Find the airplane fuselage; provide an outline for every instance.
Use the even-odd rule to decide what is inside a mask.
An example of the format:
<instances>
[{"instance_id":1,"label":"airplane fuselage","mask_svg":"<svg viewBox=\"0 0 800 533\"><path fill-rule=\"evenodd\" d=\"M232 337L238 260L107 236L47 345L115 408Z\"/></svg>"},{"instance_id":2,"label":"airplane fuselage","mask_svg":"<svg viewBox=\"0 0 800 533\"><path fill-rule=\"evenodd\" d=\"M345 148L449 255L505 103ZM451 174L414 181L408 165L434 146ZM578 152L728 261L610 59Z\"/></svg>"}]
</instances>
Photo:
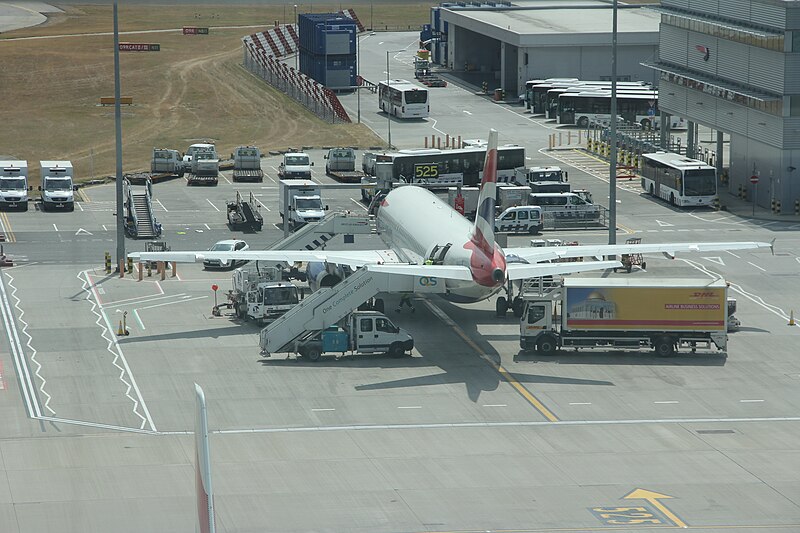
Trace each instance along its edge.
<instances>
[{"instance_id":1,"label":"airplane fuselage","mask_svg":"<svg viewBox=\"0 0 800 533\"><path fill-rule=\"evenodd\" d=\"M383 201L377 213L378 228L382 239L402 260L412 263L423 264L431 258L437 264L466 266L472 271L473 281L445 280L447 292L443 296L452 301L464 303L476 302L490 297L502 287L505 276L505 255L501 248L493 242L490 250L476 242L473 236L473 225L459 213L428 190L413 186L404 186L392 190Z\"/></svg>"}]
</instances>

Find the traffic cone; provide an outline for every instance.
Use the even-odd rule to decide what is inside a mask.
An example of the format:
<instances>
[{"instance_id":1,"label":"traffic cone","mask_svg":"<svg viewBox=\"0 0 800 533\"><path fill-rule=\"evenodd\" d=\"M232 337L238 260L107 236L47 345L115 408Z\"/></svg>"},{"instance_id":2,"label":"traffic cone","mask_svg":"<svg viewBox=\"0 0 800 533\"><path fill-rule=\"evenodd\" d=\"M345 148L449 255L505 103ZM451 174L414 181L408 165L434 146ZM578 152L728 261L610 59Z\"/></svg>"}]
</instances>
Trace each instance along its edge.
<instances>
[{"instance_id":1,"label":"traffic cone","mask_svg":"<svg viewBox=\"0 0 800 533\"><path fill-rule=\"evenodd\" d=\"M791 310L790 313L790 318L788 324L790 326L795 326L795 322L793 310Z\"/></svg>"},{"instance_id":2,"label":"traffic cone","mask_svg":"<svg viewBox=\"0 0 800 533\"><path fill-rule=\"evenodd\" d=\"M123 327L122 321L120 319L117 335L120 336L124 336L126 333Z\"/></svg>"}]
</instances>

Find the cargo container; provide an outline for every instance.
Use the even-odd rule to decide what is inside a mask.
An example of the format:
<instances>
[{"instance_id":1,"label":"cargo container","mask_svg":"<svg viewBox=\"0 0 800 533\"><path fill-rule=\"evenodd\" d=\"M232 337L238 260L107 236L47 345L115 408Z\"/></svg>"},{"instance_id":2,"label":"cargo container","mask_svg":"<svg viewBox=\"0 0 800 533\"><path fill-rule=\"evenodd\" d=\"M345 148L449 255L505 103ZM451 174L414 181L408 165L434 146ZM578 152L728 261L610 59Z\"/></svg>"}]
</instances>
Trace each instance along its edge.
<instances>
[{"instance_id":1,"label":"cargo container","mask_svg":"<svg viewBox=\"0 0 800 533\"><path fill-rule=\"evenodd\" d=\"M299 36L299 48L313 55L356 55L356 44L357 26L354 20L339 13L305 13L298 16Z\"/></svg>"},{"instance_id":2,"label":"cargo container","mask_svg":"<svg viewBox=\"0 0 800 533\"><path fill-rule=\"evenodd\" d=\"M300 71L325 86L333 89L338 88L353 88L356 84L356 57L347 55L314 55L301 49L300 54Z\"/></svg>"},{"instance_id":3,"label":"cargo container","mask_svg":"<svg viewBox=\"0 0 800 533\"><path fill-rule=\"evenodd\" d=\"M614 279L577 278L564 280L563 286L544 296L524 296L520 326L520 347L524 350L534 350L543 355L553 355L560 347L641 350L653 348L658 356L672 356L680 347L695 352L697 348L726 350L729 308L727 302L727 283L721 279Z\"/></svg>"}]
</instances>

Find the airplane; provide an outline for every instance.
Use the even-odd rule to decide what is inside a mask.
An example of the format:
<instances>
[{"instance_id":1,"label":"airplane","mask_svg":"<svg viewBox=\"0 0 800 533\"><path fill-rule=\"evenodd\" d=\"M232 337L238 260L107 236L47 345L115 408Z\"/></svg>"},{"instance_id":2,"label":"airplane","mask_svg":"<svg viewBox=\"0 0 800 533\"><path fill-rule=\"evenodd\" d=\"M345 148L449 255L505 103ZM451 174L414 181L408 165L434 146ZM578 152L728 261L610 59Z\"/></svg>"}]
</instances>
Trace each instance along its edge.
<instances>
[{"instance_id":1,"label":"airplane","mask_svg":"<svg viewBox=\"0 0 800 533\"><path fill-rule=\"evenodd\" d=\"M411 185L398 187L390 191L381 201L376 216L378 231L388 250L333 251L321 250L252 250L219 252L201 251L134 252L128 256L143 261L201 262L206 259L264 261L292 264L299 262L331 264L355 269L366 266L372 271L419 277L434 277L445 282L444 298L457 303L472 303L484 300L504 289L508 297L499 296L496 305L497 314L505 314L513 295L511 282L547 276L621 267L620 261L546 262L562 258L615 256L620 254L661 252L673 257L676 252L702 252L772 247L771 243L751 242L686 243L562 246L539 248L502 248L496 243L494 232L498 133L493 128L490 132L479 196L477 213L473 224L427 189Z\"/></svg>"}]
</instances>

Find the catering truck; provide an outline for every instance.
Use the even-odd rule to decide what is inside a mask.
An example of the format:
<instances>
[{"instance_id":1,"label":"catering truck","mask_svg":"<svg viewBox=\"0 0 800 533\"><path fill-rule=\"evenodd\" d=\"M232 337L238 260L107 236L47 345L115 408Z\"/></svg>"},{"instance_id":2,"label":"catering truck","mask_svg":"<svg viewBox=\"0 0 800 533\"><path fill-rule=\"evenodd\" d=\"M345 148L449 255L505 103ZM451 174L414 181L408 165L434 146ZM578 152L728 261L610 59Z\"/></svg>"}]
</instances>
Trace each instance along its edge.
<instances>
[{"instance_id":1,"label":"catering truck","mask_svg":"<svg viewBox=\"0 0 800 533\"><path fill-rule=\"evenodd\" d=\"M633 349L654 349L657 355L666 357L672 355L681 348L687 348L694 352L698 348L726 350L728 317L727 286L725 280L691 279L617 279L576 278L564 280L563 285L545 296L526 296L520 327L520 346L522 350L534 350L543 355L552 355L560 348Z\"/></svg>"},{"instance_id":2,"label":"catering truck","mask_svg":"<svg viewBox=\"0 0 800 533\"><path fill-rule=\"evenodd\" d=\"M235 149L233 156L234 164L232 177L235 182L251 181L262 182L264 174L261 168L261 154L259 148L252 146L240 146Z\"/></svg>"},{"instance_id":3,"label":"catering truck","mask_svg":"<svg viewBox=\"0 0 800 533\"><path fill-rule=\"evenodd\" d=\"M322 203L321 190L318 184L310 180L291 179L293 180L279 180L279 213L282 220L288 219L290 228L299 227L307 223L320 221L325 215L325 208Z\"/></svg>"},{"instance_id":4,"label":"catering truck","mask_svg":"<svg viewBox=\"0 0 800 533\"><path fill-rule=\"evenodd\" d=\"M41 184L39 187L42 204L42 209L46 211L52 208L63 208L70 211L74 210L73 181L73 168L70 161L40 161L40 168Z\"/></svg>"},{"instance_id":5,"label":"catering truck","mask_svg":"<svg viewBox=\"0 0 800 533\"><path fill-rule=\"evenodd\" d=\"M226 293L227 301L214 306L212 310L212 315L221 317L221 308L232 309L238 318L246 320L252 320L264 323L270 322L282 315L299 303L298 290L294 284L283 281L281 273L276 267L263 267L257 270L240 268L233 271L232 278L232 289Z\"/></svg>"},{"instance_id":6,"label":"catering truck","mask_svg":"<svg viewBox=\"0 0 800 533\"><path fill-rule=\"evenodd\" d=\"M27 178L28 172L27 161L23 160L13 160L11 161L0 161L0 207L11 209L16 208L26 212L28 208L28 192L30 189L28 185Z\"/></svg>"}]
</instances>

